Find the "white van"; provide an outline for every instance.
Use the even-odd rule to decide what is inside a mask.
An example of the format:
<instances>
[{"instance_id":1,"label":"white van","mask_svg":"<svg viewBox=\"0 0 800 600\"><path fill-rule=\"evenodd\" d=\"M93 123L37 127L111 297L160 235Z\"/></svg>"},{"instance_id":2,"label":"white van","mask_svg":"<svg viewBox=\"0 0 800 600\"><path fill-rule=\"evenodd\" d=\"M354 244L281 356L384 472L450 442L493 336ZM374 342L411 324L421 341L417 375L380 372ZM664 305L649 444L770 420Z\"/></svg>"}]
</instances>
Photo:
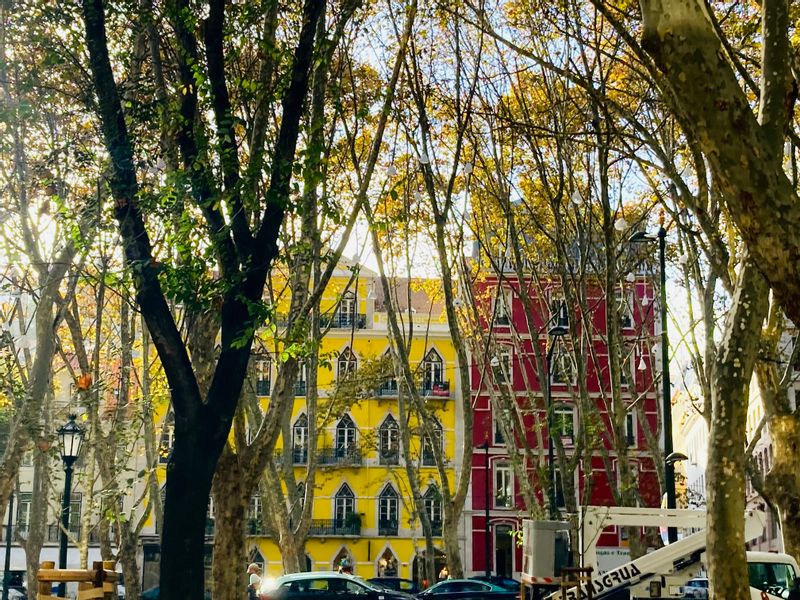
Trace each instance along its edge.
<instances>
[{"instance_id":1,"label":"white van","mask_svg":"<svg viewBox=\"0 0 800 600\"><path fill-rule=\"evenodd\" d=\"M751 600L762 600L764 592L770 600L774 598L787 599L795 578L800 576L800 568L794 558L788 554L748 551L747 556Z\"/></svg>"}]
</instances>

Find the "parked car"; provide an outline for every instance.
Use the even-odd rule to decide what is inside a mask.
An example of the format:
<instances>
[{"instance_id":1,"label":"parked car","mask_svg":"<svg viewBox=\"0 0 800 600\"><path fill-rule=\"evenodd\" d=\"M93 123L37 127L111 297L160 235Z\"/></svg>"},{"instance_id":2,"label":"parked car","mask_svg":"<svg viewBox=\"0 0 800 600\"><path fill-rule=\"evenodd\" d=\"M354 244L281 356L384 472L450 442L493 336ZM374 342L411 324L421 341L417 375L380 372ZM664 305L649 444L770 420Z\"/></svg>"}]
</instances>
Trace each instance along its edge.
<instances>
[{"instance_id":1,"label":"parked car","mask_svg":"<svg viewBox=\"0 0 800 600\"><path fill-rule=\"evenodd\" d=\"M366 580L369 582L379 586L385 589L400 591L415 595L420 591L418 584L411 580L395 577L377 577Z\"/></svg>"},{"instance_id":2,"label":"parked car","mask_svg":"<svg viewBox=\"0 0 800 600\"><path fill-rule=\"evenodd\" d=\"M685 598L696 598L707 599L708 597L709 580L706 578L695 578L688 581L682 588L682 593Z\"/></svg>"},{"instance_id":3,"label":"parked car","mask_svg":"<svg viewBox=\"0 0 800 600\"><path fill-rule=\"evenodd\" d=\"M413 596L404 592L380 587L356 576L328 571L321 572L308 572L285 575L276 579L270 589L262 588L261 592L262 596L270 600L338 600L348 597L356 597L360 600L413 600Z\"/></svg>"},{"instance_id":4,"label":"parked car","mask_svg":"<svg viewBox=\"0 0 800 600\"><path fill-rule=\"evenodd\" d=\"M508 591L520 592L521 582L512 578L510 578L498 575L476 575L469 578L475 580L487 582L498 586Z\"/></svg>"},{"instance_id":5,"label":"parked car","mask_svg":"<svg viewBox=\"0 0 800 600\"><path fill-rule=\"evenodd\" d=\"M417 597L426 600L515 600L520 592L513 592L494 584L473 579L450 579L438 583L419 593Z\"/></svg>"}]
</instances>

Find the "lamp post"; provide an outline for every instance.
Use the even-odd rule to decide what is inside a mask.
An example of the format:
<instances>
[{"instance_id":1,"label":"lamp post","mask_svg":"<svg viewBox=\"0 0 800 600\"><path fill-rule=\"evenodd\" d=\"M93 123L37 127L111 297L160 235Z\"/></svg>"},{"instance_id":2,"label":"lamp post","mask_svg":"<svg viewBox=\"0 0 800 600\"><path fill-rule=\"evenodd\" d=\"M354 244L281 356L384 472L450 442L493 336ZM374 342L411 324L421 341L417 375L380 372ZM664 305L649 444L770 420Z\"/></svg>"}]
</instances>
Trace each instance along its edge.
<instances>
[{"instance_id":1,"label":"lamp post","mask_svg":"<svg viewBox=\"0 0 800 600\"><path fill-rule=\"evenodd\" d=\"M667 499L667 509L676 509L676 495L674 461L667 460L673 453L671 402L671 391L669 367L669 347L667 327L666 258L665 259L666 233L662 220L656 237L641 231L635 232L630 238L630 242L635 243L658 241L659 249L661 321L662 386L662 402L664 441L665 471L665 484ZM668 527L668 539L669 543L677 542L677 527Z\"/></svg>"},{"instance_id":2,"label":"lamp post","mask_svg":"<svg viewBox=\"0 0 800 600\"><path fill-rule=\"evenodd\" d=\"M60 539L59 556L59 569L66 569L69 522L73 466L79 455L85 431L75 422L77 415L70 415L67 423L57 430L62 460L64 464L65 476L61 518L62 528ZM59 597L65 597L65 581L59 584L58 593Z\"/></svg>"},{"instance_id":3,"label":"lamp post","mask_svg":"<svg viewBox=\"0 0 800 600\"><path fill-rule=\"evenodd\" d=\"M556 520L557 516L556 499L556 487L555 466L554 445L553 441L554 419L554 413L552 405L552 359L556 340L568 333L567 327L557 324L549 329L548 334L548 346L546 358L547 373L546 394L547 425L548 433L548 464L549 486L548 502L549 506L549 515L551 520Z\"/></svg>"},{"instance_id":4,"label":"lamp post","mask_svg":"<svg viewBox=\"0 0 800 600\"><path fill-rule=\"evenodd\" d=\"M10 560L11 550L13 514L14 508L14 495L12 490L9 502L9 510L6 528L6 538L4 564L4 582L2 594L2 600L8 600L9 595L10 575Z\"/></svg>"},{"instance_id":5,"label":"lamp post","mask_svg":"<svg viewBox=\"0 0 800 600\"><path fill-rule=\"evenodd\" d=\"M489 445L489 440L487 435L481 447L484 451L485 461L484 467L485 481L484 491L485 493L485 573L488 579L491 575L492 564L491 557L490 519L490 490Z\"/></svg>"}]
</instances>

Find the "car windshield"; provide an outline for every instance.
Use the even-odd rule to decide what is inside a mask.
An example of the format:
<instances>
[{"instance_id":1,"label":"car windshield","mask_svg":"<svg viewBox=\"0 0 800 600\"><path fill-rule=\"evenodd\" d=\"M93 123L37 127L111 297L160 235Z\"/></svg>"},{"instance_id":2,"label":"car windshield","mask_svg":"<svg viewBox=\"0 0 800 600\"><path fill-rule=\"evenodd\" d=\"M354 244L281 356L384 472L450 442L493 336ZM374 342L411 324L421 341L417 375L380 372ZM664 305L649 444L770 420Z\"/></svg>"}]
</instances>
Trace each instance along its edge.
<instances>
[{"instance_id":1,"label":"car windshield","mask_svg":"<svg viewBox=\"0 0 800 600\"><path fill-rule=\"evenodd\" d=\"M794 569L791 564L781 563L752 562L748 564L750 586L773 595L786 597L796 575Z\"/></svg>"}]
</instances>

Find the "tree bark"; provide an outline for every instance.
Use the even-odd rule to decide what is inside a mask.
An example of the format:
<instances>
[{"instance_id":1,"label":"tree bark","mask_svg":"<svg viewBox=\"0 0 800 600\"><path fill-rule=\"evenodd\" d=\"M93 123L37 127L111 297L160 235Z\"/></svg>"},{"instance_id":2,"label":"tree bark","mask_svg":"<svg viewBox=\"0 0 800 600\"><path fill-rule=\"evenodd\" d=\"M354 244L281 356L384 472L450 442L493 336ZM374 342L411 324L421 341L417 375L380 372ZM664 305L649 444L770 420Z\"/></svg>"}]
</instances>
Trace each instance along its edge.
<instances>
[{"instance_id":1,"label":"tree bark","mask_svg":"<svg viewBox=\"0 0 800 600\"><path fill-rule=\"evenodd\" d=\"M764 481L766 496L778 509L780 519L785 551L796 558L800 557L800 423L795 415L776 415L769 419L768 425L773 449L773 464Z\"/></svg>"},{"instance_id":2,"label":"tree bark","mask_svg":"<svg viewBox=\"0 0 800 600\"><path fill-rule=\"evenodd\" d=\"M665 100L672 104L683 128L696 139L708 160L715 178L724 193L724 200L753 258L789 317L796 323L800 321L800 199L776 158L767 130L762 129L726 57L725 51L706 13L707 6L697 0L640 0L644 26L642 45L653 58L670 87L665 92ZM782 87L788 110L792 111L791 90ZM774 10L783 10L778 1L763 18L771 21ZM763 41L764 46L781 42L771 35ZM784 86L779 77L773 86ZM769 71L764 77L774 77Z\"/></svg>"},{"instance_id":3,"label":"tree bark","mask_svg":"<svg viewBox=\"0 0 800 600\"><path fill-rule=\"evenodd\" d=\"M230 452L223 452L217 465L213 486L214 508L214 554L212 564L213 587L211 595L215 598L244 599L247 587L247 575L243 566L247 564L247 555L245 530L246 516L249 504L250 489L242 472L237 455Z\"/></svg>"},{"instance_id":4,"label":"tree bark","mask_svg":"<svg viewBox=\"0 0 800 600\"><path fill-rule=\"evenodd\" d=\"M748 600L750 596L749 588L742 583L748 581L744 534L745 488L745 435L749 385L759 344L760 329L767 310L767 284L751 258L747 257L743 263L714 368L712 392L712 422L709 441L709 454L707 470L707 515L708 531L707 564L711 584L710 597L728 600Z\"/></svg>"}]
</instances>

